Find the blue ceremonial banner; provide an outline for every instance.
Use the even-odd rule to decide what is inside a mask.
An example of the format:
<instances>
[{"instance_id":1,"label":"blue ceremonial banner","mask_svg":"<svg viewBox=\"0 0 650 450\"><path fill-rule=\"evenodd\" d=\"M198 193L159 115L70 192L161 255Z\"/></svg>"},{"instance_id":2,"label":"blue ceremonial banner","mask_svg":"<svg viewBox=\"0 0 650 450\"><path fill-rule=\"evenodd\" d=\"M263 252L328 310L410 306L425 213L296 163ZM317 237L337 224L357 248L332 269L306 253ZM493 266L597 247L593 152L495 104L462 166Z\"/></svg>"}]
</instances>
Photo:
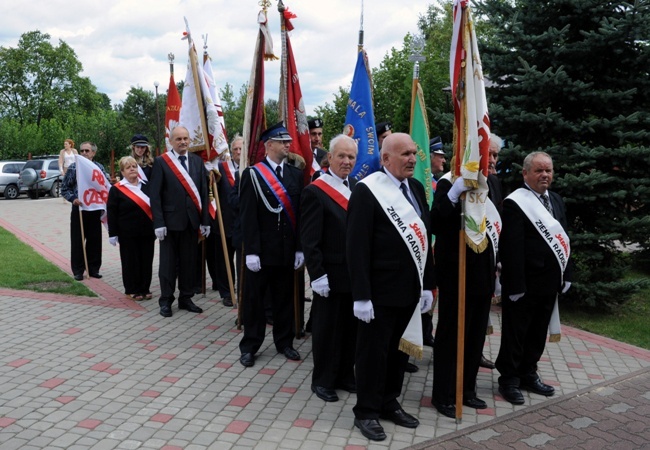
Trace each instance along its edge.
<instances>
[{"instance_id":1,"label":"blue ceremonial banner","mask_svg":"<svg viewBox=\"0 0 650 450\"><path fill-rule=\"evenodd\" d=\"M358 181L380 169L379 148L376 134L371 89L370 73L368 69L366 52L362 48L358 54L358 58L353 78L347 109L344 129L343 133L354 139L358 146L358 155L355 167L350 175Z\"/></svg>"}]
</instances>

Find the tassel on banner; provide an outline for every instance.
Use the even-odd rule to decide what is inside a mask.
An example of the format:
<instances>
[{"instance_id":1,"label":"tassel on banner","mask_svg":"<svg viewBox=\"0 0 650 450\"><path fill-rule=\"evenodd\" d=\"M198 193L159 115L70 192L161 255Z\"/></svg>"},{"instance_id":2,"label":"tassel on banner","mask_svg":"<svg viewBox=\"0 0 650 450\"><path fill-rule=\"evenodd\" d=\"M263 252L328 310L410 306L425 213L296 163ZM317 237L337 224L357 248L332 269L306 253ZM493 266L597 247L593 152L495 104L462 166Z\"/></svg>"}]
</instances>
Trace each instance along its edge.
<instances>
[{"instance_id":1,"label":"tassel on banner","mask_svg":"<svg viewBox=\"0 0 650 450\"><path fill-rule=\"evenodd\" d=\"M423 358L423 347L418 346L401 337L399 345L399 350L419 360Z\"/></svg>"}]
</instances>

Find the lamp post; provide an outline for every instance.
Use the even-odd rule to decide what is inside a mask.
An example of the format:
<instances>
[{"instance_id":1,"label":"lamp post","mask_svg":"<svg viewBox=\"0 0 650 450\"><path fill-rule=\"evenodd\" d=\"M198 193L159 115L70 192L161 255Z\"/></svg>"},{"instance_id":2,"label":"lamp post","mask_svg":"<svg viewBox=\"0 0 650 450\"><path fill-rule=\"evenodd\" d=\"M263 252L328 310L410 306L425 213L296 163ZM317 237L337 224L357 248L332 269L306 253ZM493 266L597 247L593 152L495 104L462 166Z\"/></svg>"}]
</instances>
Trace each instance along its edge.
<instances>
[{"instance_id":1,"label":"lamp post","mask_svg":"<svg viewBox=\"0 0 650 450\"><path fill-rule=\"evenodd\" d=\"M154 80L155 92L156 114L157 114L156 125L157 123L156 136L156 153L155 151L156 156L159 156L159 152L160 126L160 114L159 109L158 92L159 82Z\"/></svg>"}]
</instances>

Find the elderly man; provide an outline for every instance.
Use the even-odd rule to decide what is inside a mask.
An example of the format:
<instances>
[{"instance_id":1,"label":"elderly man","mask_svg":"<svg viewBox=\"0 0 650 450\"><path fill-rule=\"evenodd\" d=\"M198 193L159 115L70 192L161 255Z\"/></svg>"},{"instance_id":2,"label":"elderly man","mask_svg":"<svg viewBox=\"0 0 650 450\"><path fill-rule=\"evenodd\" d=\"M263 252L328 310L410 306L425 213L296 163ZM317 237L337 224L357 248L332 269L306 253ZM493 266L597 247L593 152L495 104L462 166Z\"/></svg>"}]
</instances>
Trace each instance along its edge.
<instances>
[{"instance_id":1,"label":"elderly man","mask_svg":"<svg viewBox=\"0 0 650 450\"><path fill-rule=\"evenodd\" d=\"M411 318L429 310L433 300L434 279L429 239L429 211L423 185L412 178L416 160L416 145L408 134L396 133L385 138L380 154L382 169L366 177L356 185L350 199L348 211L348 225L346 239L347 257L354 303L353 313L358 320L356 359L357 402L354 408L355 424L368 439L379 441L386 439L386 435L378 419L386 419L398 425L413 428L419 426L419 421L403 410L397 399L401 392L408 355L399 351L400 340Z\"/></svg>"},{"instance_id":2,"label":"elderly man","mask_svg":"<svg viewBox=\"0 0 650 450\"><path fill-rule=\"evenodd\" d=\"M197 237L200 231L203 238L210 234L208 203L207 173L202 158L188 151L190 141L188 129L178 125L172 131L170 139L172 150L155 159L150 180L150 196L154 231L160 243L160 255L159 276L161 295L159 300L160 314L164 317L171 317L177 277L179 291L178 304L179 308L195 313L201 313L202 309L193 303L195 273L198 269L197 262Z\"/></svg>"},{"instance_id":3,"label":"elderly man","mask_svg":"<svg viewBox=\"0 0 650 450\"><path fill-rule=\"evenodd\" d=\"M239 345L241 353L240 362L244 367L254 366L254 357L264 341L266 324L263 301L266 289L270 289L272 301L273 327L273 338L276 350L290 360L300 360L300 354L293 348L294 330L294 303L293 299L294 271L303 266L304 256L300 248L300 198L304 178L301 170L285 161L288 156L291 138L286 128L280 122L265 131L261 136L266 152L266 158L243 172L240 193L240 212L246 267L244 277L245 287L243 297L243 319L244 333Z\"/></svg>"},{"instance_id":4,"label":"elderly man","mask_svg":"<svg viewBox=\"0 0 650 450\"><path fill-rule=\"evenodd\" d=\"M84 251L85 246L88 262L89 276L95 278L103 278L99 272L102 262L102 249L101 210L90 211L82 210L83 226L85 244L82 237L79 208L82 203L78 198L76 167L76 163L72 163L67 170L61 186L61 195L72 204L70 227L71 247L71 267L75 281L82 281L85 270ZM86 141L80 145L79 154L91 161L100 168L103 173L107 177L104 167L93 159L97 151L97 147L94 143Z\"/></svg>"},{"instance_id":5,"label":"elderly man","mask_svg":"<svg viewBox=\"0 0 650 450\"><path fill-rule=\"evenodd\" d=\"M554 395L554 388L542 382L537 372L537 365L544 351L547 333L552 313L557 306L558 293L565 293L571 285L570 244L567 232L567 219L563 199L556 193L549 191L553 178L553 163L551 157L543 152L533 152L524 158L523 171L524 186L511 194L503 202L503 223L499 247L502 266L502 298L503 310L501 344L495 367L500 372L499 391L505 400L514 404L524 404L521 388L547 397Z\"/></svg>"},{"instance_id":6,"label":"elderly man","mask_svg":"<svg viewBox=\"0 0 650 450\"><path fill-rule=\"evenodd\" d=\"M355 164L357 153L357 146L354 140L344 135L339 135L331 140L328 156L330 170L304 189L301 198L301 240L314 297L311 311L314 367L311 389L318 397L327 402L339 401L335 389L339 388L355 393L354 361L357 321L352 313L353 304L348 271L345 255L346 249L345 237L348 201L355 182L349 175Z\"/></svg>"}]
</instances>

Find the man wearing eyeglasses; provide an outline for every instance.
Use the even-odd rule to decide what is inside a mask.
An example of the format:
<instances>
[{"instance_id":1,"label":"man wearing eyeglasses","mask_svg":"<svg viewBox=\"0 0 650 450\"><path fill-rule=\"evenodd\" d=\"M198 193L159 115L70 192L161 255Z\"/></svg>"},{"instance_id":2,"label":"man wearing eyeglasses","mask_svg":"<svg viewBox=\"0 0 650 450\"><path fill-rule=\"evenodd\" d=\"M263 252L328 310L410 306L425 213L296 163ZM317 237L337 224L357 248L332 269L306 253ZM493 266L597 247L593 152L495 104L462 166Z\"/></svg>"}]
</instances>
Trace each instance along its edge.
<instances>
[{"instance_id":1,"label":"man wearing eyeglasses","mask_svg":"<svg viewBox=\"0 0 650 450\"><path fill-rule=\"evenodd\" d=\"M100 269L102 262L102 239L101 220L102 210L88 211L82 209L80 217L79 210L81 202L78 198L76 163L72 163L67 170L61 186L61 195L72 204L70 232L71 242L71 267L75 280L79 281L83 280L85 271L84 250L84 244L86 250L89 276L95 278L101 278ZM80 145L79 154L91 161L100 168L104 175L108 177L102 164L93 160L98 147L93 143L86 141ZM83 220L83 235L82 232L82 225L81 220Z\"/></svg>"}]
</instances>

